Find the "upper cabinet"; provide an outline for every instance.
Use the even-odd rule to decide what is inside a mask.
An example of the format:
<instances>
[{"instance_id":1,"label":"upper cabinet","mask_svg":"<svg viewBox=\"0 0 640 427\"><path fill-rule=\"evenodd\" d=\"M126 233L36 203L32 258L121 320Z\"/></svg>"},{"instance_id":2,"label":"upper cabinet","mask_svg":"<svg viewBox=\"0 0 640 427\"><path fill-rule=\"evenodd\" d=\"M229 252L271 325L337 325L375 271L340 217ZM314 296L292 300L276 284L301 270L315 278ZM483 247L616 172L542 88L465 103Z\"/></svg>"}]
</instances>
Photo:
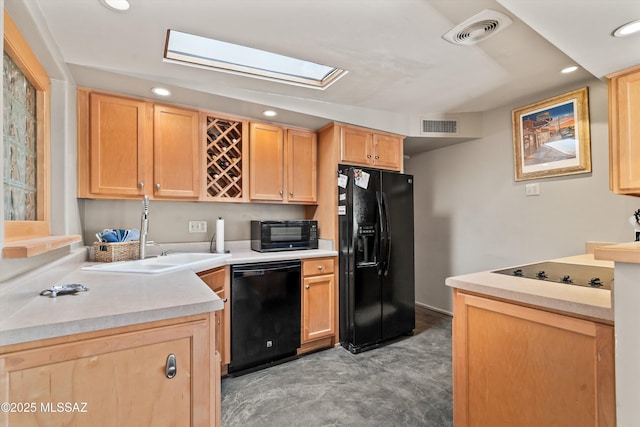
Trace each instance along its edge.
<instances>
[{"instance_id":1,"label":"upper cabinet","mask_svg":"<svg viewBox=\"0 0 640 427\"><path fill-rule=\"evenodd\" d=\"M609 130L610 188L613 193L640 196L640 65L633 68L619 72L609 76Z\"/></svg>"},{"instance_id":2,"label":"upper cabinet","mask_svg":"<svg viewBox=\"0 0 640 427\"><path fill-rule=\"evenodd\" d=\"M305 130L293 129L287 129L286 134L286 155L285 159L287 175L287 200L290 202L296 202L313 204L317 202L317 136L315 132Z\"/></svg>"},{"instance_id":3,"label":"upper cabinet","mask_svg":"<svg viewBox=\"0 0 640 427\"><path fill-rule=\"evenodd\" d=\"M79 150L79 171L78 184L80 197L87 197L91 195L120 196L138 196L146 194L147 174L145 167L149 156L148 143L152 136L152 105L147 102L94 93L79 91L78 95L79 125L79 141L85 142L86 150Z\"/></svg>"},{"instance_id":4,"label":"upper cabinet","mask_svg":"<svg viewBox=\"0 0 640 427\"><path fill-rule=\"evenodd\" d=\"M201 151L199 147L199 116L198 112L160 105L155 105L154 110L153 167L153 193L154 197L181 199L197 199L200 193L201 163Z\"/></svg>"},{"instance_id":5,"label":"upper cabinet","mask_svg":"<svg viewBox=\"0 0 640 427\"><path fill-rule=\"evenodd\" d=\"M255 201L267 201L314 204L317 200L317 145L316 134L310 131L295 129L284 129L278 126L261 123L250 123L250 153L249 157L250 167L250 200Z\"/></svg>"},{"instance_id":6,"label":"upper cabinet","mask_svg":"<svg viewBox=\"0 0 640 427\"><path fill-rule=\"evenodd\" d=\"M347 164L400 171L402 169L403 139L401 136L377 132L367 129L344 125L340 125L340 162Z\"/></svg>"},{"instance_id":7,"label":"upper cabinet","mask_svg":"<svg viewBox=\"0 0 640 427\"><path fill-rule=\"evenodd\" d=\"M276 201L284 201L284 141L283 137L284 131L281 127L260 123L250 123L250 200Z\"/></svg>"},{"instance_id":8,"label":"upper cabinet","mask_svg":"<svg viewBox=\"0 0 640 427\"><path fill-rule=\"evenodd\" d=\"M154 198L181 199L196 199L200 196L201 162L199 139L198 112L155 104L146 101L92 92L79 88L78 93L78 197L125 198L148 195Z\"/></svg>"},{"instance_id":9,"label":"upper cabinet","mask_svg":"<svg viewBox=\"0 0 640 427\"><path fill-rule=\"evenodd\" d=\"M246 121L214 115L207 113L201 113L202 121L205 126L205 133L206 185L204 195L205 200L220 201L245 201L248 197L248 160L248 146L246 134L248 125Z\"/></svg>"}]
</instances>

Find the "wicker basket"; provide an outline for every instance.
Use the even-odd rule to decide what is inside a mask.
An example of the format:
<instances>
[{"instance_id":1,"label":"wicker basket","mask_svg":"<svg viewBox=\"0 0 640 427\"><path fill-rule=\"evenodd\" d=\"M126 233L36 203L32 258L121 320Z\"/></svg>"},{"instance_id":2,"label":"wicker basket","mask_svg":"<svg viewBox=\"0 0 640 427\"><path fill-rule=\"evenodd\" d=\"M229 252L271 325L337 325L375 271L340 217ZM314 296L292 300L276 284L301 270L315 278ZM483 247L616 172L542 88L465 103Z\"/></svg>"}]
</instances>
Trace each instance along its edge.
<instances>
[{"instance_id":1,"label":"wicker basket","mask_svg":"<svg viewBox=\"0 0 640 427\"><path fill-rule=\"evenodd\" d=\"M129 242L120 242L110 243L94 242L94 247L95 261L100 262L112 262L129 260L133 260L139 258L139 250L140 246L139 241L133 241Z\"/></svg>"}]
</instances>

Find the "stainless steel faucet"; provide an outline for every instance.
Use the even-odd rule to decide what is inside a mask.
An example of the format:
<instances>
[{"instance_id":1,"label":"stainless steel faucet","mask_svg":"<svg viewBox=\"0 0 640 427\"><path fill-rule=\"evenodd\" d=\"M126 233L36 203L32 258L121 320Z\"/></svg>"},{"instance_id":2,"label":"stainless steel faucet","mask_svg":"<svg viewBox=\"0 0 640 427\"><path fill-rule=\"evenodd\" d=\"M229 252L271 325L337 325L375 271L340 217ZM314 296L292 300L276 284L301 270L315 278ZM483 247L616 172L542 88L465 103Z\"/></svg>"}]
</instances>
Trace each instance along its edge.
<instances>
[{"instance_id":1,"label":"stainless steel faucet","mask_svg":"<svg viewBox=\"0 0 640 427\"><path fill-rule=\"evenodd\" d=\"M148 196L143 196L142 205L143 207L141 219L140 238L139 258L144 259L146 255L146 251L148 228L149 204Z\"/></svg>"}]
</instances>

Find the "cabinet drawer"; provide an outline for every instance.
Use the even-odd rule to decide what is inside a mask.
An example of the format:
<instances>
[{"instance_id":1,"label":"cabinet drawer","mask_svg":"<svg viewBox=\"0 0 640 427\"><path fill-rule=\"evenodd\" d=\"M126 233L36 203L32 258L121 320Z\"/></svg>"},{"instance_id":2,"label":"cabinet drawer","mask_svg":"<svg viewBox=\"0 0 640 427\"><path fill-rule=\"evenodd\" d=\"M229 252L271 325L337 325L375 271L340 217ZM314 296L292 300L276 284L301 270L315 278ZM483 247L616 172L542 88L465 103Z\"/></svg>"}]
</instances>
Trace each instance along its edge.
<instances>
[{"instance_id":1,"label":"cabinet drawer","mask_svg":"<svg viewBox=\"0 0 640 427\"><path fill-rule=\"evenodd\" d=\"M334 272L334 258L321 258L317 259L303 260L303 276L311 276L321 274L328 274Z\"/></svg>"}]
</instances>

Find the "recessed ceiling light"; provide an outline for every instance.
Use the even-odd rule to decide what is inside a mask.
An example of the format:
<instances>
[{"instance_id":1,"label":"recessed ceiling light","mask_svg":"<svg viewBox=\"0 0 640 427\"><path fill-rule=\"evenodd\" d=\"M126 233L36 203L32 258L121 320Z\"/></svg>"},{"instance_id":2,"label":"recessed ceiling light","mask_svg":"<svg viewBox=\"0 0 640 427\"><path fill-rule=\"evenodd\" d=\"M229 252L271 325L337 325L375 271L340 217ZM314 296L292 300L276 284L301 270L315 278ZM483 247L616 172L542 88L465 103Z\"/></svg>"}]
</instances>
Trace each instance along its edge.
<instances>
[{"instance_id":1,"label":"recessed ceiling light","mask_svg":"<svg viewBox=\"0 0 640 427\"><path fill-rule=\"evenodd\" d=\"M129 9L130 8L130 4L128 0L101 0L104 5L113 10L118 11L125 11Z\"/></svg>"},{"instance_id":2,"label":"recessed ceiling light","mask_svg":"<svg viewBox=\"0 0 640 427\"><path fill-rule=\"evenodd\" d=\"M627 36L640 31L640 20L636 20L625 24L617 28L613 33L613 37L622 37Z\"/></svg>"},{"instance_id":3,"label":"recessed ceiling light","mask_svg":"<svg viewBox=\"0 0 640 427\"><path fill-rule=\"evenodd\" d=\"M275 111L271 110L266 110L262 112L263 115L267 117L273 117L277 115L277 113Z\"/></svg>"},{"instance_id":4,"label":"recessed ceiling light","mask_svg":"<svg viewBox=\"0 0 640 427\"><path fill-rule=\"evenodd\" d=\"M169 96L171 95L171 91L165 88L159 87L155 87L150 90L155 94L161 96Z\"/></svg>"},{"instance_id":5,"label":"recessed ceiling light","mask_svg":"<svg viewBox=\"0 0 640 427\"><path fill-rule=\"evenodd\" d=\"M578 68L578 67L574 65L575 66L570 66L565 68L561 70L561 74L562 73L566 74L571 73L577 70Z\"/></svg>"}]
</instances>

